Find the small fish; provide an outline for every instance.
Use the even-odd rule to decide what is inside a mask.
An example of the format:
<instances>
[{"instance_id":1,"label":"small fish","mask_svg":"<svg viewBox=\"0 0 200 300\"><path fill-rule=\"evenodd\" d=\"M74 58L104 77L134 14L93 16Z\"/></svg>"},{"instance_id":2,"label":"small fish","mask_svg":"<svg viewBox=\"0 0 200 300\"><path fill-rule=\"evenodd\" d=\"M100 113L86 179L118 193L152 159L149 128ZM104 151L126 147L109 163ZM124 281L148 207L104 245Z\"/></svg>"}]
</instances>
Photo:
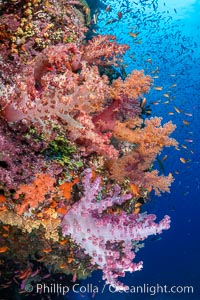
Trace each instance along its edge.
<instances>
[{"instance_id":1,"label":"small fish","mask_svg":"<svg viewBox=\"0 0 200 300\"><path fill-rule=\"evenodd\" d=\"M152 236L151 241L156 241L154 242L159 241L161 240L161 237L157 236L154 237L153 238Z\"/></svg>"},{"instance_id":2,"label":"small fish","mask_svg":"<svg viewBox=\"0 0 200 300\"><path fill-rule=\"evenodd\" d=\"M172 88L177 86L177 84L174 84L170 86Z\"/></svg>"},{"instance_id":3,"label":"small fish","mask_svg":"<svg viewBox=\"0 0 200 300\"><path fill-rule=\"evenodd\" d=\"M187 149L187 146L183 144L181 144L181 147L185 149Z\"/></svg>"},{"instance_id":4,"label":"small fish","mask_svg":"<svg viewBox=\"0 0 200 300\"><path fill-rule=\"evenodd\" d=\"M140 107L143 108L145 107L143 106L145 106L147 101L145 97L141 100Z\"/></svg>"},{"instance_id":5,"label":"small fish","mask_svg":"<svg viewBox=\"0 0 200 300\"><path fill-rule=\"evenodd\" d=\"M174 7L174 11L177 15L177 11Z\"/></svg>"},{"instance_id":6,"label":"small fish","mask_svg":"<svg viewBox=\"0 0 200 300\"><path fill-rule=\"evenodd\" d=\"M108 5L105 10L107 12L109 12L111 8L111 5Z\"/></svg>"},{"instance_id":7,"label":"small fish","mask_svg":"<svg viewBox=\"0 0 200 300\"><path fill-rule=\"evenodd\" d=\"M84 5L84 10L87 16L88 15L90 14L90 8L89 7L85 7ZM52 23L52 25L53 25L53 24Z\"/></svg>"},{"instance_id":8,"label":"small fish","mask_svg":"<svg viewBox=\"0 0 200 300\"><path fill-rule=\"evenodd\" d=\"M189 143L193 143L193 140L191 139L185 139L184 141Z\"/></svg>"},{"instance_id":9,"label":"small fish","mask_svg":"<svg viewBox=\"0 0 200 300\"><path fill-rule=\"evenodd\" d=\"M60 267L60 269L62 269L66 268L66 264L62 263L64 264L62 264L58 267Z\"/></svg>"},{"instance_id":10,"label":"small fish","mask_svg":"<svg viewBox=\"0 0 200 300\"><path fill-rule=\"evenodd\" d=\"M132 37L137 38L137 37L139 33L140 32L132 33L134 32L129 32L129 35Z\"/></svg>"},{"instance_id":11,"label":"small fish","mask_svg":"<svg viewBox=\"0 0 200 300\"><path fill-rule=\"evenodd\" d=\"M106 25L116 22L118 20L115 18L114 19L110 19L106 22L105 26Z\"/></svg>"},{"instance_id":12,"label":"small fish","mask_svg":"<svg viewBox=\"0 0 200 300\"><path fill-rule=\"evenodd\" d=\"M44 253L48 253L52 251L52 249L50 248L47 248L43 249L43 251Z\"/></svg>"},{"instance_id":13,"label":"small fish","mask_svg":"<svg viewBox=\"0 0 200 300\"><path fill-rule=\"evenodd\" d=\"M165 155L161 160L163 163L168 157L168 155Z\"/></svg>"},{"instance_id":14,"label":"small fish","mask_svg":"<svg viewBox=\"0 0 200 300\"><path fill-rule=\"evenodd\" d=\"M59 244L64 245L68 242L67 241L65 238L64 240L60 240L59 243Z\"/></svg>"},{"instance_id":15,"label":"small fish","mask_svg":"<svg viewBox=\"0 0 200 300\"><path fill-rule=\"evenodd\" d=\"M189 124L189 122L185 120L181 121L183 122L183 124L188 126Z\"/></svg>"},{"instance_id":16,"label":"small fish","mask_svg":"<svg viewBox=\"0 0 200 300\"><path fill-rule=\"evenodd\" d=\"M159 73L159 68L157 66L156 69L149 73L152 74Z\"/></svg>"},{"instance_id":17,"label":"small fish","mask_svg":"<svg viewBox=\"0 0 200 300\"><path fill-rule=\"evenodd\" d=\"M165 170L163 163L159 158L155 159L157 160L159 167L162 172L166 171Z\"/></svg>"},{"instance_id":18,"label":"small fish","mask_svg":"<svg viewBox=\"0 0 200 300\"><path fill-rule=\"evenodd\" d=\"M159 86L154 86L153 89L159 91L163 90L163 87Z\"/></svg>"},{"instance_id":19,"label":"small fish","mask_svg":"<svg viewBox=\"0 0 200 300\"><path fill-rule=\"evenodd\" d=\"M170 74L171 77L175 77L177 75L173 74Z\"/></svg>"},{"instance_id":20,"label":"small fish","mask_svg":"<svg viewBox=\"0 0 200 300\"><path fill-rule=\"evenodd\" d=\"M10 228L9 225L4 225L2 226L4 230L9 231Z\"/></svg>"},{"instance_id":21,"label":"small fish","mask_svg":"<svg viewBox=\"0 0 200 300\"><path fill-rule=\"evenodd\" d=\"M162 95L165 97L168 98L170 97L169 94L166 93Z\"/></svg>"},{"instance_id":22,"label":"small fish","mask_svg":"<svg viewBox=\"0 0 200 300\"><path fill-rule=\"evenodd\" d=\"M122 17L122 13L119 11L117 14L119 19L123 18Z\"/></svg>"},{"instance_id":23,"label":"small fish","mask_svg":"<svg viewBox=\"0 0 200 300\"><path fill-rule=\"evenodd\" d=\"M0 253L3 253L7 251L8 249L8 247L6 246L2 246L4 247L0 247Z\"/></svg>"},{"instance_id":24,"label":"small fish","mask_svg":"<svg viewBox=\"0 0 200 300\"><path fill-rule=\"evenodd\" d=\"M138 207L139 208L135 208L133 212L135 215L139 213L140 212L140 208Z\"/></svg>"},{"instance_id":25,"label":"small fish","mask_svg":"<svg viewBox=\"0 0 200 300\"><path fill-rule=\"evenodd\" d=\"M135 184L131 183L130 185L130 189L134 196L139 196L140 194L139 195L139 190L137 186Z\"/></svg>"},{"instance_id":26,"label":"small fish","mask_svg":"<svg viewBox=\"0 0 200 300\"><path fill-rule=\"evenodd\" d=\"M174 115L174 112L168 112L168 115Z\"/></svg>"},{"instance_id":27,"label":"small fish","mask_svg":"<svg viewBox=\"0 0 200 300\"><path fill-rule=\"evenodd\" d=\"M186 159L182 157L180 157L180 161L183 163L187 163Z\"/></svg>"},{"instance_id":28,"label":"small fish","mask_svg":"<svg viewBox=\"0 0 200 300\"><path fill-rule=\"evenodd\" d=\"M152 78L157 79L155 78L159 78L159 76L155 75L157 76L152 76Z\"/></svg>"},{"instance_id":29,"label":"small fish","mask_svg":"<svg viewBox=\"0 0 200 300\"><path fill-rule=\"evenodd\" d=\"M160 102L160 100L151 102L149 103L153 105L158 105Z\"/></svg>"},{"instance_id":30,"label":"small fish","mask_svg":"<svg viewBox=\"0 0 200 300\"><path fill-rule=\"evenodd\" d=\"M178 176L179 173L176 169L175 174L177 174Z\"/></svg>"},{"instance_id":31,"label":"small fish","mask_svg":"<svg viewBox=\"0 0 200 300\"><path fill-rule=\"evenodd\" d=\"M148 59L144 61L147 62L151 64L152 64L152 59Z\"/></svg>"},{"instance_id":32,"label":"small fish","mask_svg":"<svg viewBox=\"0 0 200 300\"><path fill-rule=\"evenodd\" d=\"M96 14L93 14L93 18L92 19L94 24L97 24L98 18L98 13L94 13Z\"/></svg>"},{"instance_id":33,"label":"small fish","mask_svg":"<svg viewBox=\"0 0 200 300\"><path fill-rule=\"evenodd\" d=\"M169 100L168 100L164 102L162 103L164 104L169 104Z\"/></svg>"},{"instance_id":34,"label":"small fish","mask_svg":"<svg viewBox=\"0 0 200 300\"><path fill-rule=\"evenodd\" d=\"M142 42L142 40L137 40L139 41L134 41L134 44L141 44Z\"/></svg>"},{"instance_id":35,"label":"small fish","mask_svg":"<svg viewBox=\"0 0 200 300\"><path fill-rule=\"evenodd\" d=\"M191 113L183 112L185 115L192 117L192 114Z\"/></svg>"},{"instance_id":36,"label":"small fish","mask_svg":"<svg viewBox=\"0 0 200 300\"><path fill-rule=\"evenodd\" d=\"M134 207L137 208L143 205L141 204L143 203L138 202L137 202Z\"/></svg>"},{"instance_id":37,"label":"small fish","mask_svg":"<svg viewBox=\"0 0 200 300\"><path fill-rule=\"evenodd\" d=\"M75 260L71 257L69 257L67 261L69 264L73 262L71 261Z\"/></svg>"},{"instance_id":38,"label":"small fish","mask_svg":"<svg viewBox=\"0 0 200 300\"><path fill-rule=\"evenodd\" d=\"M149 116L150 114L151 116L152 110L151 109L145 109L145 115Z\"/></svg>"},{"instance_id":39,"label":"small fish","mask_svg":"<svg viewBox=\"0 0 200 300\"><path fill-rule=\"evenodd\" d=\"M181 113L180 109L178 109L175 105L174 107L175 111L180 114Z\"/></svg>"},{"instance_id":40,"label":"small fish","mask_svg":"<svg viewBox=\"0 0 200 300\"><path fill-rule=\"evenodd\" d=\"M7 209L7 207L5 205L0 207L0 211L3 211Z\"/></svg>"},{"instance_id":41,"label":"small fish","mask_svg":"<svg viewBox=\"0 0 200 300\"><path fill-rule=\"evenodd\" d=\"M24 279L28 277L30 277L28 276L32 273L31 272L30 268L28 268L17 277L20 279Z\"/></svg>"}]
</instances>

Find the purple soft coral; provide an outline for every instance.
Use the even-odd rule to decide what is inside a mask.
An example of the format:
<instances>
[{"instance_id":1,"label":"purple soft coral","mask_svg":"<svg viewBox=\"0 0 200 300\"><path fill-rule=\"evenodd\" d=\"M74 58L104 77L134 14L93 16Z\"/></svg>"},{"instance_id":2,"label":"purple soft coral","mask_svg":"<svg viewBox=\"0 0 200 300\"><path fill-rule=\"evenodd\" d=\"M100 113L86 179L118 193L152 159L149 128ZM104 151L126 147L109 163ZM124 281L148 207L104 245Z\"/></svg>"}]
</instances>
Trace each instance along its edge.
<instances>
[{"instance_id":1,"label":"purple soft coral","mask_svg":"<svg viewBox=\"0 0 200 300\"><path fill-rule=\"evenodd\" d=\"M131 272L142 269L142 262L136 263L132 262L135 256L134 252L131 251L132 247L132 241L138 241L143 240L149 236L159 233L170 227L170 218L166 215L157 225L154 221L157 217L154 215L141 214L135 215L127 215L124 211L117 215L107 214L102 214L105 209L116 204L121 204L133 196L130 194L120 195L121 188L115 184L113 193L100 201L96 201L96 196L101 194L101 185L100 187L101 178L99 177L92 182L92 173L90 169L86 169L84 179L83 177L84 194L80 201L76 202L64 217L61 223L63 235L71 235L75 242L85 249L85 253L92 257L92 263L98 266L103 272L103 279L105 279L107 284L115 286L116 290L126 290L128 287L117 281L118 276L125 276L126 271Z\"/></svg>"}]
</instances>

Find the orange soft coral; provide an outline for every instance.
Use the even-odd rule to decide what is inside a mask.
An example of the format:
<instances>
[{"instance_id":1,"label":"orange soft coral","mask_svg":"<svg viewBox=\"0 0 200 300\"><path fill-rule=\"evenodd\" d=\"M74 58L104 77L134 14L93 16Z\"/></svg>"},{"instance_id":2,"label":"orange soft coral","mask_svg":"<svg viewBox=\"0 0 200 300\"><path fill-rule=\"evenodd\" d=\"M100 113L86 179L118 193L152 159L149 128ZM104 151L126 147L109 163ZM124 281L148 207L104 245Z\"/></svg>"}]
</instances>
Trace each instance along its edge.
<instances>
[{"instance_id":1,"label":"orange soft coral","mask_svg":"<svg viewBox=\"0 0 200 300\"><path fill-rule=\"evenodd\" d=\"M129 98L136 98L140 97L144 93L148 93L152 80L150 76L145 76L143 71L139 71L135 70L130 73L124 81L120 78L114 81L111 87L111 93L112 97L116 99L120 98L121 95L128 95Z\"/></svg>"},{"instance_id":2,"label":"orange soft coral","mask_svg":"<svg viewBox=\"0 0 200 300\"><path fill-rule=\"evenodd\" d=\"M30 208L37 208L38 205L46 200L49 202L52 200L52 193L55 193L55 186L54 188L55 179L49 176L51 175L47 174L44 174L40 173L42 174L35 174L35 178L33 182L31 184L25 185L20 185L14 197L15 200L20 200L23 202L20 204L16 204L15 208L18 214L21 215L27 210ZM22 196L22 200L20 199Z\"/></svg>"},{"instance_id":3,"label":"orange soft coral","mask_svg":"<svg viewBox=\"0 0 200 300\"><path fill-rule=\"evenodd\" d=\"M139 127L133 130L131 127L131 123L124 123L116 122L114 130L114 136L119 139L126 141L130 143L136 144L139 149L140 153L144 156L151 155L153 160L155 159L156 155L160 153L164 146L173 146L177 147L178 143L175 139L169 137L170 134L175 130L176 126L171 121L161 126L161 122L162 118L155 117L150 119L146 119L144 124L144 128Z\"/></svg>"},{"instance_id":4,"label":"orange soft coral","mask_svg":"<svg viewBox=\"0 0 200 300\"><path fill-rule=\"evenodd\" d=\"M133 151L116 160L111 161L107 164L111 174L111 178L116 180L123 184L124 178L128 178L132 184L138 188L138 190L145 190L149 192L153 189L155 192L159 197L161 192L170 192L169 188L171 184L174 180L171 173L167 176L159 176L157 170L150 171L150 165L154 162L150 160L145 160L138 151L134 150Z\"/></svg>"},{"instance_id":5,"label":"orange soft coral","mask_svg":"<svg viewBox=\"0 0 200 300\"><path fill-rule=\"evenodd\" d=\"M137 127L132 130L129 122L123 123L117 121L114 130L114 134L116 138L130 143L134 145L133 150L116 160L110 161L109 167L112 178L120 182L123 182L124 178L128 178L131 182L137 186L148 190L149 191L153 188L156 194L160 196L160 191L165 192L169 192L169 187L173 181L173 178L171 174L167 176L159 176L157 171L151 171L151 167L157 156L165 146L176 146L178 145L177 141L169 136L174 130L176 126L169 122L161 126L161 118L155 117L145 121L145 125L144 128Z\"/></svg>"}]
</instances>

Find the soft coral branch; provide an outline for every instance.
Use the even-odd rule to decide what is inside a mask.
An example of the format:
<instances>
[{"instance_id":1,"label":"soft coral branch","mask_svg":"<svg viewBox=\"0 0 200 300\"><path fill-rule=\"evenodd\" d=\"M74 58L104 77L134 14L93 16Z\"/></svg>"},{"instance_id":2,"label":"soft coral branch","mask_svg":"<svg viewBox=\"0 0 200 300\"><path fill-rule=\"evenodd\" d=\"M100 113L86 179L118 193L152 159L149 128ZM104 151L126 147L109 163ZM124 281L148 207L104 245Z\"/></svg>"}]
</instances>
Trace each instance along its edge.
<instances>
[{"instance_id":1,"label":"soft coral branch","mask_svg":"<svg viewBox=\"0 0 200 300\"><path fill-rule=\"evenodd\" d=\"M64 217L61 223L63 235L71 235L75 242L81 246L85 251L85 253L90 255L92 259L92 263L98 266L103 272L103 277L106 281L106 284L110 284L118 290L125 290L128 288L117 280L118 276L125 276L125 272L133 272L142 269L142 262L136 263L133 262L135 255L132 251L132 240L136 241L143 240L149 236L160 233L164 230L168 229L171 221L167 215L158 223L153 222L157 216L144 214L134 215L127 215L124 211L117 215L102 214L105 210L115 204L121 204L131 198L131 194L120 195L121 188L117 185L114 187L114 191L99 201L96 200L97 195L101 192L101 181L99 177L92 182L92 173L90 169L86 169L83 181L84 192L82 198L77 202L73 206Z\"/></svg>"},{"instance_id":2,"label":"soft coral branch","mask_svg":"<svg viewBox=\"0 0 200 300\"><path fill-rule=\"evenodd\" d=\"M90 64L105 66L118 66L119 61L122 56L129 48L129 46L124 44L120 44L116 43L116 38L115 36L107 35L99 35L90 40L87 45L83 47L83 55L82 59Z\"/></svg>"}]
</instances>

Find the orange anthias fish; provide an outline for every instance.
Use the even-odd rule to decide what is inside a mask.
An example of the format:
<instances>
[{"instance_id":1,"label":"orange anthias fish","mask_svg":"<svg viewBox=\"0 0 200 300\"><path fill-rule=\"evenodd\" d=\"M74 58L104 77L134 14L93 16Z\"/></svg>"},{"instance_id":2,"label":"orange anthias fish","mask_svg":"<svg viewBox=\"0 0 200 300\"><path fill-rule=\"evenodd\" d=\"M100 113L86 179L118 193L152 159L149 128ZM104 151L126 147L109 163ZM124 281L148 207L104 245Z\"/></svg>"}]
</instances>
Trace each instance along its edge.
<instances>
[{"instance_id":1,"label":"orange anthias fish","mask_svg":"<svg viewBox=\"0 0 200 300\"><path fill-rule=\"evenodd\" d=\"M130 189L133 195L136 196L140 196L138 187L134 184L132 182L130 185Z\"/></svg>"},{"instance_id":2,"label":"orange anthias fish","mask_svg":"<svg viewBox=\"0 0 200 300\"><path fill-rule=\"evenodd\" d=\"M8 249L8 247L6 246L2 246L4 247L0 247L0 253L3 253L7 251Z\"/></svg>"},{"instance_id":3,"label":"orange anthias fish","mask_svg":"<svg viewBox=\"0 0 200 300\"><path fill-rule=\"evenodd\" d=\"M31 270L29 266L25 271L24 271L18 276L16 276L20 279L22 279L22 280L27 278L28 276L29 278L29 274L30 275L32 271Z\"/></svg>"},{"instance_id":4,"label":"orange anthias fish","mask_svg":"<svg viewBox=\"0 0 200 300\"><path fill-rule=\"evenodd\" d=\"M108 5L105 10L106 12L110 11L111 7L111 5Z\"/></svg>"},{"instance_id":5,"label":"orange anthias fish","mask_svg":"<svg viewBox=\"0 0 200 300\"><path fill-rule=\"evenodd\" d=\"M64 263L60 265L61 270L62 269L66 268L66 264Z\"/></svg>"},{"instance_id":6,"label":"orange anthias fish","mask_svg":"<svg viewBox=\"0 0 200 300\"><path fill-rule=\"evenodd\" d=\"M154 86L153 89L159 91L163 90L163 87L159 86Z\"/></svg>"},{"instance_id":7,"label":"orange anthias fish","mask_svg":"<svg viewBox=\"0 0 200 300\"><path fill-rule=\"evenodd\" d=\"M132 37L137 38L137 37L139 33L140 32L134 32L136 33L130 32L129 31L129 35Z\"/></svg>"},{"instance_id":8,"label":"orange anthias fish","mask_svg":"<svg viewBox=\"0 0 200 300\"><path fill-rule=\"evenodd\" d=\"M135 204L133 213L136 214L138 214L140 212L140 208L142 205L143 204L139 202Z\"/></svg>"},{"instance_id":9,"label":"orange anthias fish","mask_svg":"<svg viewBox=\"0 0 200 300\"><path fill-rule=\"evenodd\" d=\"M43 251L44 253L48 253L52 251L52 249L50 248L47 248L43 249Z\"/></svg>"},{"instance_id":10,"label":"orange anthias fish","mask_svg":"<svg viewBox=\"0 0 200 300\"><path fill-rule=\"evenodd\" d=\"M73 262L71 261L75 260L71 257L69 257L67 261L69 264Z\"/></svg>"},{"instance_id":11,"label":"orange anthias fish","mask_svg":"<svg viewBox=\"0 0 200 300\"><path fill-rule=\"evenodd\" d=\"M140 106L141 106L142 109L145 105L146 105L147 101L145 97L142 99Z\"/></svg>"},{"instance_id":12,"label":"orange anthias fish","mask_svg":"<svg viewBox=\"0 0 200 300\"><path fill-rule=\"evenodd\" d=\"M185 120L182 121L184 125L188 126L189 124L189 122Z\"/></svg>"},{"instance_id":13,"label":"orange anthias fish","mask_svg":"<svg viewBox=\"0 0 200 300\"><path fill-rule=\"evenodd\" d=\"M185 158L181 157L180 160L182 163L186 163L187 162Z\"/></svg>"},{"instance_id":14,"label":"orange anthias fish","mask_svg":"<svg viewBox=\"0 0 200 300\"><path fill-rule=\"evenodd\" d=\"M181 112L181 110L175 106L174 107L175 111L180 114Z\"/></svg>"},{"instance_id":15,"label":"orange anthias fish","mask_svg":"<svg viewBox=\"0 0 200 300\"><path fill-rule=\"evenodd\" d=\"M67 239L63 239L65 240L61 240L60 239L59 244L64 245L67 243Z\"/></svg>"}]
</instances>

